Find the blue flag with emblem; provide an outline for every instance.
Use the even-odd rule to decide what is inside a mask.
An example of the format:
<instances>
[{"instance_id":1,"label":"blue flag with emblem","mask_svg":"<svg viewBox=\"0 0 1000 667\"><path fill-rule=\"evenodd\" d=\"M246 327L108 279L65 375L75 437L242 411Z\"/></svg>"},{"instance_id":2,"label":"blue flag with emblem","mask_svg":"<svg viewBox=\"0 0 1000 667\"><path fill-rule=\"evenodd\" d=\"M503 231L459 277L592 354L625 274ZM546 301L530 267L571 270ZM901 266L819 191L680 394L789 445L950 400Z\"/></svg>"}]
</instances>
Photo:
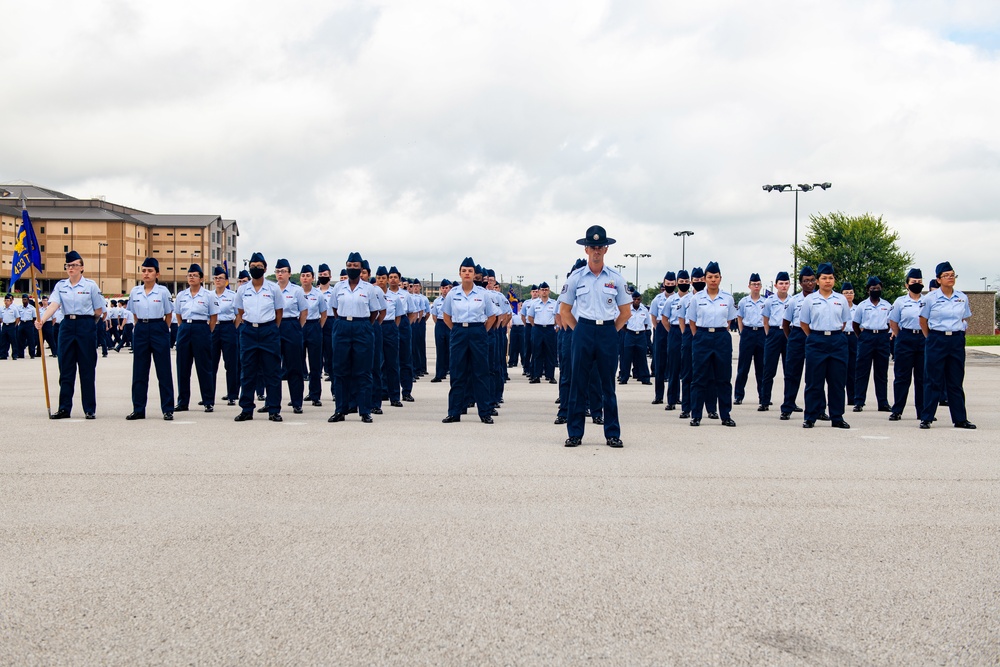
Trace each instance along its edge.
<instances>
[{"instance_id":1,"label":"blue flag with emblem","mask_svg":"<svg viewBox=\"0 0 1000 667\"><path fill-rule=\"evenodd\" d=\"M22 197L21 203L22 213L22 225L18 228L15 238L13 257L11 263L12 269L11 287L33 264L39 271L43 270L39 245Z\"/></svg>"},{"instance_id":2,"label":"blue flag with emblem","mask_svg":"<svg viewBox=\"0 0 1000 667\"><path fill-rule=\"evenodd\" d=\"M508 300L514 313L518 313L519 309L519 299L514 289L513 285L510 285L508 292Z\"/></svg>"}]
</instances>

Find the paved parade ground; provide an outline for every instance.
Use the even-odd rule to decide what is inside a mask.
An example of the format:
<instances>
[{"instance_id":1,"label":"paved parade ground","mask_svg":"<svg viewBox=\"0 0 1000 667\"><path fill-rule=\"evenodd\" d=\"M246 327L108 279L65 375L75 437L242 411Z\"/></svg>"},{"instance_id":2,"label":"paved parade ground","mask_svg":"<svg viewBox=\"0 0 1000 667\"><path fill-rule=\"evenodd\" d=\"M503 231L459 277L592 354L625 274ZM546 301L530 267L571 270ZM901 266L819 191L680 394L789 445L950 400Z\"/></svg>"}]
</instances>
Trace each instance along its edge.
<instances>
[{"instance_id":1,"label":"paved parade ground","mask_svg":"<svg viewBox=\"0 0 1000 667\"><path fill-rule=\"evenodd\" d=\"M483 425L473 416L445 426L447 383L417 382L412 402L364 425L355 414L339 425L325 422L334 409L326 386L323 406L296 416L283 406L284 423L232 421L240 408L218 405L215 414L179 413L171 424L158 419L154 380L147 421L127 422L132 356L125 352L98 361L98 419L84 422L78 392L72 420L47 421L37 360L0 361L0 665L271 664L539 664L996 665L1000 652L1000 357L970 351L965 388L974 431L955 430L943 408L933 430L920 431L911 404L898 424L879 412L847 413L850 431L779 421L777 409L759 414L752 402L733 409L734 430L706 418L698 429L650 402L653 388L633 382L619 388L624 450L606 448L600 428L589 423L582 448L565 449L566 428L554 425L556 387L513 374L496 425ZM57 390L55 359L48 359L54 404Z\"/></svg>"}]
</instances>

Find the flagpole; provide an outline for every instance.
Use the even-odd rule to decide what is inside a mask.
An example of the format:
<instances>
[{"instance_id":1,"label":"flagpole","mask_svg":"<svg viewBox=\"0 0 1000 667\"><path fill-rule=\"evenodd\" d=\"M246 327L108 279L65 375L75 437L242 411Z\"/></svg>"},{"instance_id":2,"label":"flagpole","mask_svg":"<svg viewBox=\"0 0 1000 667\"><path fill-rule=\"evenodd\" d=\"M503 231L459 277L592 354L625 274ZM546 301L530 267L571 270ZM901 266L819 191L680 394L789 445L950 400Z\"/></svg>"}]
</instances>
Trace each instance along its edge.
<instances>
[{"instance_id":1,"label":"flagpole","mask_svg":"<svg viewBox=\"0 0 1000 667\"><path fill-rule=\"evenodd\" d=\"M42 366L43 383L47 410L49 416L51 417L51 405L48 381L47 378L47 368L44 338L42 328L37 329L39 340L39 347ZM35 298L36 321L40 321L40 309L39 304L40 300L38 287L36 282L34 265L30 264L30 269L31 283Z\"/></svg>"}]
</instances>

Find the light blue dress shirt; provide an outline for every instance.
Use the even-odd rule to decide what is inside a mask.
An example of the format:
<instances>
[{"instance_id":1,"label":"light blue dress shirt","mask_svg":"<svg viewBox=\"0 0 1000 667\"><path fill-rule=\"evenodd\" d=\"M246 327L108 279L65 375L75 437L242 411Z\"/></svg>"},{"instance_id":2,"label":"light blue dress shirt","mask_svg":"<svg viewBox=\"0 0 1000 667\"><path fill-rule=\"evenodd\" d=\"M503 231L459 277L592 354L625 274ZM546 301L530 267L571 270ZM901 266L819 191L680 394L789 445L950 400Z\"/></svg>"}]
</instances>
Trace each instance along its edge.
<instances>
[{"instance_id":1,"label":"light blue dress shirt","mask_svg":"<svg viewBox=\"0 0 1000 667\"><path fill-rule=\"evenodd\" d=\"M0 311L2 314L2 320L3 324L13 324L20 316L20 307L12 304L10 307L3 307Z\"/></svg>"},{"instance_id":2,"label":"light blue dress shirt","mask_svg":"<svg viewBox=\"0 0 1000 667\"><path fill-rule=\"evenodd\" d=\"M103 309L105 302L96 283L85 277L81 277L77 285L71 285L69 278L60 280L55 286L50 295L50 303L57 303L65 315L92 316L99 310Z\"/></svg>"},{"instance_id":3,"label":"light blue dress shirt","mask_svg":"<svg viewBox=\"0 0 1000 667\"><path fill-rule=\"evenodd\" d=\"M737 308L738 316L742 318L743 327L763 327L763 311L766 300L760 297L756 302L748 295L742 298Z\"/></svg>"},{"instance_id":4,"label":"light blue dress shirt","mask_svg":"<svg viewBox=\"0 0 1000 667\"><path fill-rule=\"evenodd\" d=\"M667 296L664 292L660 292L652 299L648 309L651 318L658 322L661 315L663 306L667 300Z\"/></svg>"},{"instance_id":5,"label":"light blue dress shirt","mask_svg":"<svg viewBox=\"0 0 1000 667\"><path fill-rule=\"evenodd\" d=\"M714 298L709 296L707 290L703 290L692 297L688 304L685 320L693 321L698 328L727 328L730 321L736 317L737 312L731 294L720 289Z\"/></svg>"},{"instance_id":6,"label":"light blue dress shirt","mask_svg":"<svg viewBox=\"0 0 1000 667\"><path fill-rule=\"evenodd\" d=\"M918 331L920 328L919 316L923 305L922 298L914 299L909 296L909 294L904 294L896 299L891 309L889 319L900 327L900 329Z\"/></svg>"},{"instance_id":7,"label":"light blue dress shirt","mask_svg":"<svg viewBox=\"0 0 1000 667\"><path fill-rule=\"evenodd\" d=\"M971 310L967 296L959 290L954 290L951 297L946 297L939 288L922 298L923 306L919 315L927 320L930 330L945 332L965 331L967 327L965 319L971 317Z\"/></svg>"},{"instance_id":8,"label":"light blue dress shirt","mask_svg":"<svg viewBox=\"0 0 1000 667\"><path fill-rule=\"evenodd\" d=\"M259 324L276 321L276 311L283 310L284 298L276 283L264 280L259 290L255 289L252 281L247 282L236 290L235 308L243 311L243 321L253 324Z\"/></svg>"},{"instance_id":9,"label":"light blue dress shirt","mask_svg":"<svg viewBox=\"0 0 1000 667\"><path fill-rule=\"evenodd\" d=\"M367 282L359 281L353 290L350 286L348 281L341 281L337 286L332 297L333 307L339 317L344 317L369 319L371 314L380 310L379 302L374 292L379 289Z\"/></svg>"},{"instance_id":10,"label":"light blue dress shirt","mask_svg":"<svg viewBox=\"0 0 1000 667\"><path fill-rule=\"evenodd\" d=\"M182 322L189 320L208 321L211 315L218 315L219 307L214 294L203 287L196 294L192 294L191 289L186 289L179 293L174 305L176 314Z\"/></svg>"},{"instance_id":11,"label":"light blue dress shirt","mask_svg":"<svg viewBox=\"0 0 1000 667\"><path fill-rule=\"evenodd\" d=\"M766 299L762 311L762 316L767 319L769 327L781 327L784 318L786 307L789 301L790 297L787 296L783 302L776 294L773 294Z\"/></svg>"},{"instance_id":12,"label":"light blue dress shirt","mask_svg":"<svg viewBox=\"0 0 1000 667\"><path fill-rule=\"evenodd\" d=\"M668 296L662 308L662 313L666 315L671 326L677 326L683 314L682 309L682 297L680 293L675 293Z\"/></svg>"},{"instance_id":13,"label":"light blue dress shirt","mask_svg":"<svg viewBox=\"0 0 1000 667\"><path fill-rule=\"evenodd\" d=\"M455 324L470 323L484 323L491 317L499 314L494 300L489 297L486 289L474 285L471 291L466 295L461 285L450 290L443 307L443 313L449 315Z\"/></svg>"},{"instance_id":14,"label":"light blue dress shirt","mask_svg":"<svg viewBox=\"0 0 1000 667\"><path fill-rule=\"evenodd\" d=\"M307 303L307 311L308 309L307 321L320 320L322 315L326 310L326 296L319 290L314 285L308 293L302 290L302 294Z\"/></svg>"},{"instance_id":15,"label":"light blue dress shirt","mask_svg":"<svg viewBox=\"0 0 1000 667\"><path fill-rule=\"evenodd\" d=\"M883 299L879 300L878 304L872 303L871 299L867 299L858 304L853 316L853 321L859 324L860 327L865 330L888 330L889 315L893 306Z\"/></svg>"},{"instance_id":16,"label":"light blue dress shirt","mask_svg":"<svg viewBox=\"0 0 1000 667\"><path fill-rule=\"evenodd\" d=\"M20 309L20 318L21 322L25 322L32 321L36 318L35 307L29 304L28 306L22 306Z\"/></svg>"},{"instance_id":17,"label":"light blue dress shirt","mask_svg":"<svg viewBox=\"0 0 1000 667\"><path fill-rule=\"evenodd\" d=\"M792 329L800 327L800 314L803 303L805 297L804 293L801 292L787 299L783 319L789 322Z\"/></svg>"},{"instance_id":18,"label":"light blue dress shirt","mask_svg":"<svg viewBox=\"0 0 1000 667\"><path fill-rule=\"evenodd\" d=\"M217 322L229 322L234 321L236 317L235 298L235 292L227 287L224 289L222 294L220 295L213 290L211 292L218 304L219 308Z\"/></svg>"},{"instance_id":19,"label":"light blue dress shirt","mask_svg":"<svg viewBox=\"0 0 1000 667\"><path fill-rule=\"evenodd\" d=\"M631 303L631 297L627 291L626 280L616 271L605 265L599 273L595 275L588 265L574 271L563 285L559 301L571 305L578 305L577 318L599 321L615 321L620 313L619 308Z\"/></svg>"},{"instance_id":20,"label":"light blue dress shirt","mask_svg":"<svg viewBox=\"0 0 1000 667\"><path fill-rule=\"evenodd\" d=\"M829 297L823 297L818 291L811 294L803 300L800 312L800 322L808 325L812 331L820 332L831 331L841 332L845 325L849 321L850 313L846 298L836 292L832 292Z\"/></svg>"},{"instance_id":21,"label":"light blue dress shirt","mask_svg":"<svg viewBox=\"0 0 1000 667\"><path fill-rule=\"evenodd\" d=\"M147 295L143 285L136 286L130 292L129 299L126 307L128 311L134 314L138 320L148 320L163 319L175 309L169 291L165 286L156 283Z\"/></svg>"},{"instance_id":22,"label":"light blue dress shirt","mask_svg":"<svg viewBox=\"0 0 1000 667\"><path fill-rule=\"evenodd\" d=\"M386 293L387 302L391 298L395 303L395 317L406 317L410 311L409 300L407 297L407 293L401 290L393 291L390 288Z\"/></svg>"},{"instance_id":23,"label":"light blue dress shirt","mask_svg":"<svg viewBox=\"0 0 1000 667\"><path fill-rule=\"evenodd\" d=\"M555 325L555 317L558 313L559 309L559 304L557 300L551 297L546 301L539 299L535 304L533 309L534 325L543 326Z\"/></svg>"},{"instance_id":24,"label":"light blue dress shirt","mask_svg":"<svg viewBox=\"0 0 1000 667\"><path fill-rule=\"evenodd\" d=\"M308 310L309 304L304 295L301 286L290 282L283 288L277 285L282 295L284 305L282 319L298 319L301 312Z\"/></svg>"},{"instance_id":25,"label":"light blue dress shirt","mask_svg":"<svg viewBox=\"0 0 1000 667\"><path fill-rule=\"evenodd\" d=\"M629 319L626 323L626 328L630 331L639 332L651 329L650 316L650 310L645 306L641 304L637 307L630 307L630 315Z\"/></svg>"}]
</instances>

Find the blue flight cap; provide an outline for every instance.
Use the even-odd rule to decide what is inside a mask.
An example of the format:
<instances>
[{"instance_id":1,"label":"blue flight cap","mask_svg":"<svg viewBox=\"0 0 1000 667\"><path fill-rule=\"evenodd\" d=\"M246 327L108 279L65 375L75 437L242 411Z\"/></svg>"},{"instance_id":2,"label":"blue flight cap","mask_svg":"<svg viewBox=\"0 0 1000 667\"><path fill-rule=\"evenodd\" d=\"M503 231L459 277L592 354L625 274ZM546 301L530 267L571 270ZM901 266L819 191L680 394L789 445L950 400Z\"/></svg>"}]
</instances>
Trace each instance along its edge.
<instances>
[{"instance_id":1,"label":"blue flight cap","mask_svg":"<svg viewBox=\"0 0 1000 667\"><path fill-rule=\"evenodd\" d=\"M718 262L714 261L710 261L708 265L705 268L705 274L710 273L721 274L721 271Z\"/></svg>"},{"instance_id":2,"label":"blue flight cap","mask_svg":"<svg viewBox=\"0 0 1000 667\"><path fill-rule=\"evenodd\" d=\"M538 289L549 289L549 286L547 282L542 282L542 283L538 285Z\"/></svg>"},{"instance_id":3,"label":"blue flight cap","mask_svg":"<svg viewBox=\"0 0 1000 667\"><path fill-rule=\"evenodd\" d=\"M781 271L776 274L775 282L782 281L790 281L790 277L788 271Z\"/></svg>"},{"instance_id":4,"label":"blue flight cap","mask_svg":"<svg viewBox=\"0 0 1000 667\"><path fill-rule=\"evenodd\" d=\"M482 266L477 264L475 267L475 274L478 275L483 275L483 268Z\"/></svg>"},{"instance_id":5,"label":"blue flight cap","mask_svg":"<svg viewBox=\"0 0 1000 667\"><path fill-rule=\"evenodd\" d=\"M398 270L396 266L390 266L389 270L388 271L388 275L397 274L395 275L401 276L401 274L399 270Z\"/></svg>"},{"instance_id":6,"label":"blue flight cap","mask_svg":"<svg viewBox=\"0 0 1000 667\"><path fill-rule=\"evenodd\" d=\"M213 276L220 275L226 276L228 275L225 269L221 266L216 266L214 267L213 272Z\"/></svg>"},{"instance_id":7,"label":"blue flight cap","mask_svg":"<svg viewBox=\"0 0 1000 667\"><path fill-rule=\"evenodd\" d=\"M877 276L870 276L867 281L866 287L869 289L876 285L880 286L882 284L880 280Z\"/></svg>"},{"instance_id":8,"label":"blue flight cap","mask_svg":"<svg viewBox=\"0 0 1000 667\"><path fill-rule=\"evenodd\" d=\"M381 265L377 268L376 272L376 276L381 276L383 275L388 276L388 272L387 268L383 265Z\"/></svg>"},{"instance_id":9,"label":"blue flight cap","mask_svg":"<svg viewBox=\"0 0 1000 667\"><path fill-rule=\"evenodd\" d=\"M691 276L692 280L696 278L704 278L706 272L700 267L695 267L692 269Z\"/></svg>"},{"instance_id":10,"label":"blue flight cap","mask_svg":"<svg viewBox=\"0 0 1000 667\"><path fill-rule=\"evenodd\" d=\"M906 280L913 279L917 279L922 280L922 271L918 268L911 268L906 275Z\"/></svg>"},{"instance_id":11,"label":"blue flight cap","mask_svg":"<svg viewBox=\"0 0 1000 667\"><path fill-rule=\"evenodd\" d=\"M82 258L80 254L74 250L70 250L72 251L67 252L65 256L65 263L70 263L79 260L82 262Z\"/></svg>"},{"instance_id":12,"label":"blue flight cap","mask_svg":"<svg viewBox=\"0 0 1000 667\"><path fill-rule=\"evenodd\" d=\"M117 306L118 301L113 299L111 300L110 301L110 305L115 306Z\"/></svg>"},{"instance_id":13,"label":"blue flight cap","mask_svg":"<svg viewBox=\"0 0 1000 667\"><path fill-rule=\"evenodd\" d=\"M534 291L538 289L538 285L534 284L533 283L530 287L530 290Z\"/></svg>"},{"instance_id":14,"label":"blue flight cap","mask_svg":"<svg viewBox=\"0 0 1000 667\"><path fill-rule=\"evenodd\" d=\"M199 264L191 264L188 268L187 273L198 273L202 277L204 276L204 272Z\"/></svg>"},{"instance_id":15,"label":"blue flight cap","mask_svg":"<svg viewBox=\"0 0 1000 667\"><path fill-rule=\"evenodd\" d=\"M367 270L370 274L370 265L368 261L369 260L363 260L361 261L362 267L361 265L362 270Z\"/></svg>"},{"instance_id":16,"label":"blue flight cap","mask_svg":"<svg viewBox=\"0 0 1000 667\"><path fill-rule=\"evenodd\" d=\"M853 284L849 281L844 281L841 286L841 292L846 291L854 291Z\"/></svg>"},{"instance_id":17,"label":"blue flight cap","mask_svg":"<svg viewBox=\"0 0 1000 667\"><path fill-rule=\"evenodd\" d=\"M495 270L491 269L486 269L486 276L496 278Z\"/></svg>"},{"instance_id":18,"label":"blue flight cap","mask_svg":"<svg viewBox=\"0 0 1000 667\"><path fill-rule=\"evenodd\" d=\"M241 270L238 275L238 279L250 279L251 277L248 271L246 270Z\"/></svg>"},{"instance_id":19,"label":"blue flight cap","mask_svg":"<svg viewBox=\"0 0 1000 667\"><path fill-rule=\"evenodd\" d=\"M933 279L932 279L928 285L929 290L930 289L936 289L940 287L939 281L935 278Z\"/></svg>"},{"instance_id":20,"label":"blue flight cap","mask_svg":"<svg viewBox=\"0 0 1000 667\"><path fill-rule=\"evenodd\" d=\"M940 277L943 272L950 271L955 271L949 261L945 261L938 264L935 270L936 276Z\"/></svg>"},{"instance_id":21,"label":"blue flight cap","mask_svg":"<svg viewBox=\"0 0 1000 667\"><path fill-rule=\"evenodd\" d=\"M306 273L313 274L314 274L313 269L314 268L310 265L306 264L302 266L300 270L300 274Z\"/></svg>"},{"instance_id":22,"label":"blue flight cap","mask_svg":"<svg viewBox=\"0 0 1000 667\"><path fill-rule=\"evenodd\" d=\"M685 279L683 280L688 280L690 279L690 275L688 271L685 269L683 269L677 272L677 278L678 280Z\"/></svg>"},{"instance_id":23,"label":"blue flight cap","mask_svg":"<svg viewBox=\"0 0 1000 667\"><path fill-rule=\"evenodd\" d=\"M470 267L475 268L476 265L472 257L467 257L461 262L460 267Z\"/></svg>"},{"instance_id":24,"label":"blue flight cap","mask_svg":"<svg viewBox=\"0 0 1000 667\"><path fill-rule=\"evenodd\" d=\"M346 276L348 275L347 272L346 268L341 270L339 275L342 276Z\"/></svg>"},{"instance_id":25,"label":"blue flight cap","mask_svg":"<svg viewBox=\"0 0 1000 667\"><path fill-rule=\"evenodd\" d=\"M761 282L761 278L759 274L757 273L752 273L749 278L749 282Z\"/></svg>"},{"instance_id":26,"label":"blue flight cap","mask_svg":"<svg viewBox=\"0 0 1000 667\"><path fill-rule=\"evenodd\" d=\"M825 262L820 264L817 270L817 275L821 276L824 275L834 275L834 270L831 263Z\"/></svg>"},{"instance_id":27,"label":"blue flight cap","mask_svg":"<svg viewBox=\"0 0 1000 667\"><path fill-rule=\"evenodd\" d=\"M284 258L278 259L274 268L276 270L284 268L290 270L290 264L288 260Z\"/></svg>"},{"instance_id":28,"label":"blue flight cap","mask_svg":"<svg viewBox=\"0 0 1000 667\"><path fill-rule=\"evenodd\" d=\"M159 270L159 264L157 259L152 257L146 257L141 266L151 268L158 272Z\"/></svg>"},{"instance_id":29,"label":"blue flight cap","mask_svg":"<svg viewBox=\"0 0 1000 667\"><path fill-rule=\"evenodd\" d=\"M262 253L258 252L254 252L251 257L249 263L254 263L258 262L263 263L266 268L267 263Z\"/></svg>"},{"instance_id":30,"label":"blue flight cap","mask_svg":"<svg viewBox=\"0 0 1000 667\"><path fill-rule=\"evenodd\" d=\"M356 251L352 251L349 255L346 261L350 263L355 262L362 263L363 259L360 253Z\"/></svg>"},{"instance_id":31,"label":"blue flight cap","mask_svg":"<svg viewBox=\"0 0 1000 667\"><path fill-rule=\"evenodd\" d=\"M675 273L672 271L668 271L664 276L663 280L670 281L676 281L677 277Z\"/></svg>"},{"instance_id":32,"label":"blue flight cap","mask_svg":"<svg viewBox=\"0 0 1000 667\"><path fill-rule=\"evenodd\" d=\"M318 272L330 272L331 270L328 264L324 263L320 263L318 267Z\"/></svg>"},{"instance_id":33,"label":"blue flight cap","mask_svg":"<svg viewBox=\"0 0 1000 667\"><path fill-rule=\"evenodd\" d=\"M13 299L13 295L11 293L7 293L4 298L7 299Z\"/></svg>"},{"instance_id":34,"label":"blue flight cap","mask_svg":"<svg viewBox=\"0 0 1000 667\"><path fill-rule=\"evenodd\" d=\"M412 278L409 282L414 285L421 285L420 280L415 278L413 280Z\"/></svg>"},{"instance_id":35,"label":"blue flight cap","mask_svg":"<svg viewBox=\"0 0 1000 667\"><path fill-rule=\"evenodd\" d=\"M452 285L451 281L447 279L443 279L440 284L440 287L447 287Z\"/></svg>"},{"instance_id":36,"label":"blue flight cap","mask_svg":"<svg viewBox=\"0 0 1000 667\"><path fill-rule=\"evenodd\" d=\"M799 273L799 278L807 277L816 275L814 271L811 266L805 265L807 266L803 266Z\"/></svg>"}]
</instances>

